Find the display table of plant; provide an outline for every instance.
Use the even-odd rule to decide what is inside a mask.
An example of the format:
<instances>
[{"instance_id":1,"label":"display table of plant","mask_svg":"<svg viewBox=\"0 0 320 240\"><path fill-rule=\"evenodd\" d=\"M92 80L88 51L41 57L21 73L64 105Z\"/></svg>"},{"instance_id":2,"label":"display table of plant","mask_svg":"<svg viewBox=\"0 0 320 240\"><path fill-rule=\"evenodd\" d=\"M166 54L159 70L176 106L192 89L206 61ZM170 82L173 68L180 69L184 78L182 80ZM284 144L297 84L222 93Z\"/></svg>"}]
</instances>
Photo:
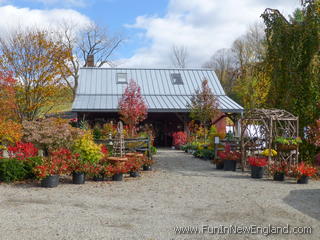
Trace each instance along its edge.
<instances>
[{"instance_id":1,"label":"display table of plant","mask_svg":"<svg viewBox=\"0 0 320 240\"><path fill-rule=\"evenodd\" d=\"M251 177L254 178L262 178L264 174L264 167L268 164L268 160L266 157L258 156L249 156L248 158L248 162L251 167Z\"/></svg>"},{"instance_id":2,"label":"display table of plant","mask_svg":"<svg viewBox=\"0 0 320 240\"><path fill-rule=\"evenodd\" d=\"M298 145L302 143L302 141L300 137L291 138L281 137L277 137L275 140L276 146L277 144L277 149L280 151L287 151L296 150Z\"/></svg>"}]
</instances>

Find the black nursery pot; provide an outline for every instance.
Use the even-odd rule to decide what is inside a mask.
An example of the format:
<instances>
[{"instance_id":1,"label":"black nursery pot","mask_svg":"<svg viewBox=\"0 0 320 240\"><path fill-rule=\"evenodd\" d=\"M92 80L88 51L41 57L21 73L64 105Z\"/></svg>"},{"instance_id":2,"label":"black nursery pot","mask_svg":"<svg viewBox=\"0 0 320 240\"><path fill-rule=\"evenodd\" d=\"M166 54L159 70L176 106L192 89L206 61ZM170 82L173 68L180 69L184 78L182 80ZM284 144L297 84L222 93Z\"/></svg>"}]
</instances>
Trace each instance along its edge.
<instances>
[{"instance_id":1,"label":"black nursery pot","mask_svg":"<svg viewBox=\"0 0 320 240\"><path fill-rule=\"evenodd\" d=\"M264 174L264 167L255 166L251 166L251 177L254 178L262 178Z\"/></svg>"},{"instance_id":2,"label":"black nursery pot","mask_svg":"<svg viewBox=\"0 0 320 240\"><path fill-rule=\"evenodd\" d=\"M224 160L224 168L223 166L224 171L236 171L236 161L232 160Z\"/></svg>"},{"instance_id":3,"label":"black nursery pot","mask_svg":"<svg viewBox=\"0 0 320 240\"><path fill-rule=\"evenodd\" d=\"M114 174L112 177L112 180L115 181L122 181L123 179L123 174L121 173L116 173L118 174Z\"/></svg>"},{"instance_id":4,"label":"black nursery pot","mask_svg":"<svg viewBox=\"0 0 320 240\"><path fill-rule=\"evenodd\" d=\"M307 176L301 176L297 181L298 184L308 184L309 177Z\"/></svg>"},{"instance_id":5,"label":"black nursery pot","mask_svg":"<svg viewBox=\"0 0 320 240\"><path fill-rule=\"evenodd\" d=\"M104 181L104 175L96 175L94 176L93 177L93 181Z\"/></svg>"},{"instance_id":6,"label":"black nursery pot","mask_svg":"<svg viewBox=\"0 0 320 240\"><path fill-rule=\"evenodd\" d=\"M273 177L273 180L276 181L284 181L285 176L284 173L275 173Z\"/></svg>"},{"instance_id":7,"label":"black nursery pot","mask_svg":"<svg viewBox=\"0 0 320 240\"><path fill-rule=\"evenodd\" d=\"M84 184L85 182L85 173L77 172L73 172L72 177L73 184Z\"/></svg>"},{"instance_id":8,"label":"black nursery pot","mask_svg":"<svg viewBox=\"0 0 320 240\"><path fill-rule=\"evenodd\" d=\"M50 175L52 176L47 176L47 177L41 180L41 187L49 188L53 188L58 186L59 182L59 175Z\"/></svg>"},{"instance_id":9,"label":"black nursery pot","mask_svg":"<svg viewBox=\"0 0 320 240\"><path fill-rule=\"evenodd\" d=\"M139 172L133 171L134 172L130 172L130 177L134 177L135 178L140 176Z\"/></svg>"},{"instance_id":10,"label":"black nursery pot","mask_svg":"<svg viewBox=\"0 0 320 240\"><path fill-rule=\"evenodd\" d=\"M143 165L143 171L151 171L152 169L152 167L148 165Z\"/></svg>"},{"instance_id":11,"label":"black nursery pot","mask_svg":"<svg viewBox=\"0 0 320 240\"><path fill-rule=\"evenodd\" d=\"M216 169L220 170L223 169L224 169L224 162L221 162L216 164Z\"/></svg>"}]
</instances>

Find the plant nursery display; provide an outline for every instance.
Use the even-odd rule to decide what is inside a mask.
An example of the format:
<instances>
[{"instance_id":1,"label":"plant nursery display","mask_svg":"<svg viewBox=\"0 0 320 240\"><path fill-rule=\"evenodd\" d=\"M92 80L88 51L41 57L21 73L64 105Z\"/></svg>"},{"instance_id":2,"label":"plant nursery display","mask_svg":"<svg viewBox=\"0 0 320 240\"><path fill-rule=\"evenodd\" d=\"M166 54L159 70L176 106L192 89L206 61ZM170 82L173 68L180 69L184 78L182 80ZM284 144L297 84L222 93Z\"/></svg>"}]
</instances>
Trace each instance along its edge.
<instances>
[{"instance_id":1,"label":"plant nursery display","mask_svg":"<svg viewBox=\"0 0 320 240\"><path fill-rule=\"evenodd\" d=\"M268 163L267 159L266 157L254 156L249 156L248 159L248 161L251 167L251 177L254 178L262 178L264 173L264 168Z\"/></svg>"}]
</instances>

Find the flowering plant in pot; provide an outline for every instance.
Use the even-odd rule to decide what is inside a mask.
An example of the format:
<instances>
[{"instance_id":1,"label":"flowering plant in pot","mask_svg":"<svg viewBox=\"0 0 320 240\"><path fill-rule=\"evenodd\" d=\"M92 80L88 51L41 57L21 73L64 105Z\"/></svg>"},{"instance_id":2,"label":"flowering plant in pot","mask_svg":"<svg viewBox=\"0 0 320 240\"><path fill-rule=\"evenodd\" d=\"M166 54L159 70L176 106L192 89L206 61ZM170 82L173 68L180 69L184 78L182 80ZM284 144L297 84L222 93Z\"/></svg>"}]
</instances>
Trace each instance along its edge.
<instances>
[{"instance_id":1,"label":"flowering plant in pot","mask_svg":"<svg viewBox=\"0 0 320 240\"><path fill-rule=\"evenodd\" d=\"M251 177L254 178L262 178L264 173L264 168L268 163L267 159L266 157L254 156L249 156L248 159L248 161L251 167Z\"/></svg>"},{"instance_id":2,"label":"flowering plant in pot","mask_svg":"<svg viewBox=\"0 0 320 240\"><path fill-rule=\"evenodd\" d=\"M138 157L134 156L130 157L128 157L128 161L125 162L125 166L129 173L131 177L138 177L139 175L139 171L142 165L142 159Z\"/></svg>"},{"instance_id":3,"label":"flowering plant in pot","mask_svg":"<svg viewBox=\"0 0 320 240\"><path fill-rule=\"evenodd\" d=\"M271 175L273 175L273 180L278 181L284 181L285 176L288 172L288 166L286 162L282 161L280 162L274 162L271 164L269 166L268 170Z\"/></svg>"},{"instance_id":4,"label":"flowering plant in pot","mask_svg":"<svg viewBox=\"0 0 320 240\"><path fill-rule=\"evenodd\" d=\"M311 177L313 176L317 173L317 169L316 168L304 163L305 162L302 162L297 165L292 167L292 170L293 174L297 179L297 183L302 184L307 184L310 176Z\"/></svg>"},{"instance_id":5,"label":"flowering plant in pot","mask_svg":"<svg viewBox=\"0 0 320 240\"><path fill-rule=\"evenodd\" d=\"M273 149L266 149L262 151L261 155L268 157L271 156L269 157L273 157L277 156L277 151L276 151Z\"/></svg>"},{"instance_id":6,"label":"flowering plant in pot","mask_svg":"<svg viewBox=\"0 0 320 240\"><path fill-rule=\"evenodd\" d=\"M112 176L112 180L115 181L122 181L123 179L123 174L128 172L128 170L125 165L124 163L118 163L114 165L109 165L107 168L107 169L110 173Z\"/></svg>"},{"instance_id":7,"label":"flowering plant in pot","mask_svg":"<svg viewBox=\"0 0 320 240\"><path fill-rule=\"evenodd\" d=\"M219 158L223 161L224 165L223 169L226 171L236 171L236 161L240 160L241 156L241 153L237 151L231 151L228 149L224 151L219 151L218 154Z\"/></svg>"},{"instance_id":8,"label":"flowering plant in pot","mask_svg":"<svg viewBox=\"0 0 320 240\"><path fill-rule=\"evenodd\" d=\"M105 179L105 177L109 176L110 172L108 170L108 166L110 165L106 165L101 163L97 163L93 165L89 165L88 173L91 175L94 181L104 181Z\"/></svg>"},{"instance_id":9,"label":"flowering plant in pot","mask_svg":"<svg viewBox=\"0 0 320 240\"><path fill-rule=\"evenodd\" d=\"M152 169L152 165L154 164L154 160L151 159L145 156L143 156L142 161L142 166L144 171L151 171Z\"/></svg>"},{"instance_id":10,"label":"flowering plant in pot","mask_svg":"<svg viewBox=\"0 0 320 240\"><path fill-rule=\"evenodd\" d=\"M59 182L59 175L68 173L68 167L67 162L63 159L55 152L54 152L48 157L44 158L42 163L39 165L35 166L33 170L38 179L41 179L41 186L43 187L47 187L51 188L57 186Z\"/></svg>"}]
</instances>

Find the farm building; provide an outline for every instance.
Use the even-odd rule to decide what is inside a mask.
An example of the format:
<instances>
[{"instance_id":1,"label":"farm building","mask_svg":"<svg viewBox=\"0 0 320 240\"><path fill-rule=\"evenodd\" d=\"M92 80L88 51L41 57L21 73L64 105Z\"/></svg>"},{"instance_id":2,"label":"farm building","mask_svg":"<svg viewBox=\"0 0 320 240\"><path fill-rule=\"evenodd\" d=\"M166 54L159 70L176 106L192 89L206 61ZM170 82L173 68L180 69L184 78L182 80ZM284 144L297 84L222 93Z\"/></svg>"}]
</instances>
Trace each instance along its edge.
<instances>
[{"instance_id":1,"label":"farm building","mask_svg":"<svg viewBox=\"0 0 320 240\"><path fill-rule=\"evenodd\" d=\"M216 75L212 70L204 69L159 69L125 68L101 68L87 67L81 69L77 93L73 104L72 111L77 113L78 120L84 119L90 121L98 121L102 122L112 120L118 120L118 103L128 83L131 79L138 83L141 88L141 92L148 107L148 116L144 123L151 123L156 133L156 145L169 146L171 143L171 134L176 131L187 129L187 123L190 121L189 116L189 110L187 106L196 90L200 88L203 80L208 80L210 88L218 100L219 108L223 114L220 118L215 121L218 125L225 116L233 116L238 115L243 112L243 108L238 104L226 95Z\"/></svg>"}]
</instances>

